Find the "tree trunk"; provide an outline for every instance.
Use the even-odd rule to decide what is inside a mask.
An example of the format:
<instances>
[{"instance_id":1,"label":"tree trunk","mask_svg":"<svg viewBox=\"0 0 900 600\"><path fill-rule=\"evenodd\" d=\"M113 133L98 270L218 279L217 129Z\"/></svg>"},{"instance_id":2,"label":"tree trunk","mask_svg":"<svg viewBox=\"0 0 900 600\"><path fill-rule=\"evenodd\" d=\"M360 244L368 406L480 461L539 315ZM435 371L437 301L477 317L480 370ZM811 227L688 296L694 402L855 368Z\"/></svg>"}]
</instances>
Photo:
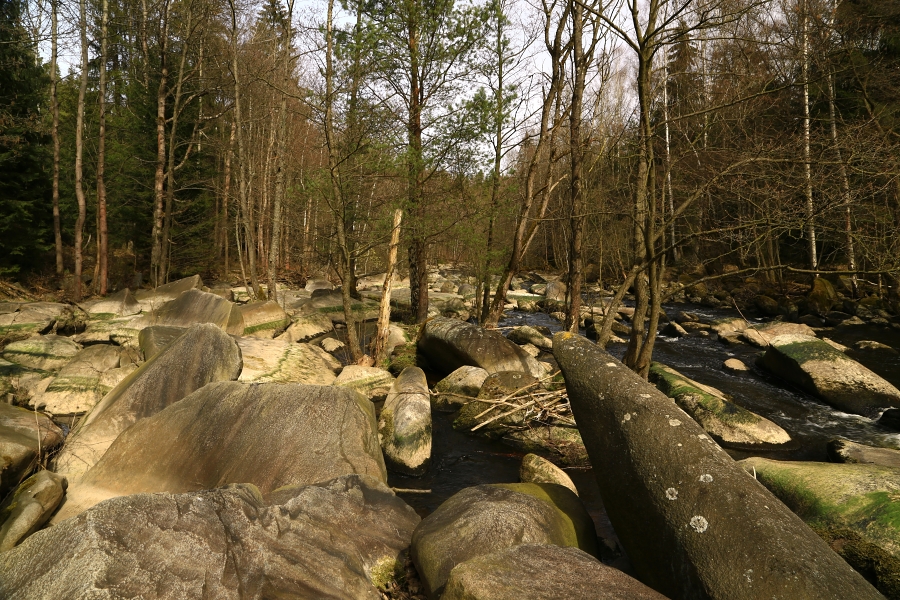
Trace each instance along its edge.
<instances>
[{"instance_id":1,"label":"tree trunk","mask_svg":"<svg viewBox=\"0 0 900 600\"><path fill-rule=\"evenodd\" d=\"M568 301L564 328L570 332L578 333L581 317L581 291L582 277L584 216L582 193L583 151L581 125L586 72L592 57L590 52L586 53L582 45L584 28L584 6L576 1L572 13L573 75L572 98L570 110L570 235L567 290L566 295Z\"/></svg>"},{"instance_id":2,"label":"tree trunk","mask_svg":"<svg viewBox=\"0 0 900 600\"><path fill-rule=\"evenodd\" d=\"M836 118L835 95L834 89L833 74L829 73L828 80L829 102L829 113L831 136L838 162L841 181L842 202L844 211L844 225L845 243L849 269L851 274L852 295L857 296L858 292L857 277L856 272L857 268L852 227L852 204L849 180L839 143Z\"/></svg>"},{"instance_id":3,"label":"tree trunk","mask_svg":"<svg viewBox=\"0 0 900 600\"><path fill-rule=\"evenodd\" d=\"M373 354L376 366L382 365L387 358L386 353L386 345L389 334L390 316L391 310L390 305L393 275L396 266L403 210L397 209L394 212L390 246L389 248L387 268L382 296L380 303L376 334L373 347Z\"/></svg>"},{"instance_id":4,"label":"tree trunk","mask_svg":"<svg viewBox=\"0 0 900 600\"><path fill-rule=\"evenodd\" d=\"M162 284L163 266L164 189L166 148L165 127L166 122L165 111L167 92L168 64L167 58L168 50L168 20L170 4L168 0L164 0L163 7L163 21L161 25L160 50L160 80L157 93L156 133L157 141L156 167L154 178L154 203L150 275L151 286L157 287Z\"/></svg>"},{"instance_id":5,"label":"tree trunk","mask_svg":"<svg viewBox=\"0 0 900 600\"><path fill-rule=\"evenodd\" d=\"M63 250L61 230L61 220L59 204L60 149L59 128L58 75L58 0L51 0L51 80L50 95L52 118L52 127L51 131L53 148L52 201L53 209L56 267L56 273L60 278L64 272Z\"/></svg>"},{"instance_id":6,"label":"tree trunk","mask_svg":"<svg viewBox=\"0 0 900 600\"><path fill-rule=\"evenodd\" d=\"M809 102L809 55L808 22L807 0L804 0L802 6L801 42L803 93L803 110L804 114L803 127L803 152L806 202L805 206L806 214L806 229L808 245L808 253L810 268L815 271L818 267L816 240L816 233L814 221L815 213L813 198L813 192L811 176L811 152L810 148L811 124Z\"/></svg>"},{"instance_id":7,"label":"tree trunk","mask_svg":"<svg viewBox=\"0 0 900 600\"><path fill-rule=\"evenodd\" d=\"M107 210L105 180L106 89L107 85L107 60L109 5L108 0L102 0L99 78L99 134L97 154L97 178L96 187L98 210L98 270L99 286L95 283L95 288L99 288L99 294L104 297L107 293L108 277L108 241Z\"/></svg>"},{"instance_id":8,"label":"tree trunk","mask_svg":"<svg viewBox=\"0 0 900 600\"><path fill-rule=\"evenodd\" d=\"M86 218L86 202L83 184L83 158L84 146L83 142L84 128L85 98L88 80L88 53L86 0L79 0L79 23L81 43L81 73L76 118L75 192L78 205L78 216L75 228L75 249L74 298L76 302L82 300L82 282L83 260L82 243L83 231Z\"/></svg>"}]
</instances>

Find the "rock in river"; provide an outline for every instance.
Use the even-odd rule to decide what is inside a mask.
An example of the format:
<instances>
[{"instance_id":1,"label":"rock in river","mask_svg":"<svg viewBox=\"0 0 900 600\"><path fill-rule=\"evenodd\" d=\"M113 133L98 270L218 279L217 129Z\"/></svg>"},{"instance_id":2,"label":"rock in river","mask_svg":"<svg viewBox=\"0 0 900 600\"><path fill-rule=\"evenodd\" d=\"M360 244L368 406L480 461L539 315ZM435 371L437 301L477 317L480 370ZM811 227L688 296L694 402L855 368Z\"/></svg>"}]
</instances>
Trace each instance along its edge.
<instances>
[{"instance_id":1,"label":"rock in river","mask_svg":"<svg viewBox=\"0 0 900 600\"><path fill-rule=\"evenodd\" d=\"M77 482L71 482L67 500L54 520L60 520L79 513L106 497L148 492L180 492L211 488L233 483L252 483L265 495L282 486L317 483L343 475L357 473L386 481L385 465L378 442L373 404L354 391L334 386L309 386L293 384L244 384L237 382L219 382L210 384L153 416L140 420L120 435L99 462Z\"/></svg>"},{"instance_id":2,"label":"rock in river","mask_svg":"<svg viewBox=\"0 0 900 600\"><path fill-rule=\"evenodd\" d=\"M523 544L472 559L457 565L450 574L441 600L556 600L569 599L616 600L666 600L662 595L615 568L607 566L578 548L539 544Z\"/></svg>"},{"instance_id":3,"label":"rock in river","mask_svg":"<svg viewBox=\"0 0 900 600\"><path fill-rule=\"evenodd\" d=\"M242 370L241 352L232 338L212 324L196 325L126 378L104 397L71 433L56 460L56 471L68 477L71 483L95 464L120 433L139 420L152 415L181 399L210 382L236 379Z\"/></svg>"},{"instance_id":4,"label":"rock in river","mask_svg":"<svg viewBox=\"0 0 900 600\"><path fill-rule=\"evenodd\" d=\"M675 400L676 404L693 418L720 444L741 446L766 444L771 445L778 445L790 442L791 438L783 429L771 421L743 408L726 398L719 390L699 383L684 376L670 367L657 363L652 363L650 371L650 380L664 393Z\"/></svg>"},{"instance_id":5,"label":"rock in river","mask_svg":"<svg viewBox=\"0 0 900 600\"><path fill-rule=\"evenodd\" d=\"M876 418L886 407L900 407L900 390L862 365L848 357L825 342L811 336L799 335L784 335L773 338L760 363L763 367L841 410Z\"/></svg>"},{"instance_id":6,"label":"rock in river","mask_svg":"<svg viewBox=\"0 0 900 600\"><path fill-rule=\"evenodd\" d=\"M442 318L435 318L428 321L424 327L418 343L419 351L425 355L433 367L443 373L449 373L464 365L478 366L491 373L506 371L520 371L537 378L543 377L545 372L538 362L515 344L504 337L498 332L481 328L475 325L454 319Z\"/></svg>"},{"instance_id":7,"label":"rock in river","mask_svg":"<svg viewBox=\"0 0 900 600\"><path fill-rule=\"evenodd\" d=\"M554 336L554 355L563 372L573 413L585 441L608 515L639 579L672 599L719 598L733 600L771 598L805 600L881 598L880 594L796 516L740 467L692 419L663 394L596 345L579 336L563 332Z\"/></svg>"},{"instance_id":8,"label":"rock in river","mask_svg":"<svg viewBox=\"0 0 900 600\"><path fill-rule=\"evenodd\" d=\"M376 585L391 577L419 519L415 512L377 479L352 474L320 484L285 490L275 505L266 505L255 486L244 484L182 494L142 494L113 499L67 521L33 535L14 549L0 555L0 597L33 600L151 598L159 600L281 598L382 599Z\"/></svg>"},{"instance_id":9,"label":"rock in river","mask_svg":"<svg viewBox=\"0 0 900 600\"><path fill-rule=\"evenodd\" d=\"M12 548L44 525L62 501L67 485L67 479L49 471L42 470L24 481L0 506L0 553Z\"/></svg>"},{"instance_id":10,"label":"rock in river","mask_svg":"<svg viewBox=\"0 0 900 600\"><path fill-rule=\"evenodd\" d=\"M378 430L387 468L393 471L411 475L421 475L426 471L431 460L432 442L432 425L430 399L425 373L419 367L406 367L394 382L388 394L379 418Z\"/></svg>"},{"instance_id":11,"label":"rock in river","mask_svg":"<svg viewBox=\"0 0 900 600\"><path fill-rule=\"evenodd\" d=\"M522 544L534 543L576 547L596 555L597 541L593 523L577 496L564 487L553 484L496 484L471 487L458 492L422 521L413 534L411 555L428 594L433 597L439 597L451 571L455 566L468 560Z\"/></svg>"}]
</instances>

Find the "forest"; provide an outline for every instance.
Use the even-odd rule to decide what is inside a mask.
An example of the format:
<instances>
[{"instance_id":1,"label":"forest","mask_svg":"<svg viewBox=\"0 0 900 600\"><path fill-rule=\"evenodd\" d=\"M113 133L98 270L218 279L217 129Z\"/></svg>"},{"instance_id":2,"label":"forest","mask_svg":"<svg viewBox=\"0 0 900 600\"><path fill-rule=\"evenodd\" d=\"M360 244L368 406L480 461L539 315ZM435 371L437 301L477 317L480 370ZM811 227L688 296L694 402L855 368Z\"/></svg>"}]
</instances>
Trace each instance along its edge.
<instances>
[{"instance_id":1,"label":"forest","mask_svg":"<svg viewBox=\"0 0 900 600\"><path fill-rule=\"evenodd\" d=\"M827 274L845 275L854 295L873 293L894 298L900 271L900 151L900 2L871 0L487 0L354 0L308 3L232 0L3 0L0 32L0 276L78 300L128 287L155 286L193 274L245 284L260 298L275 296L279 282L302 283L314 275L330 277L355 296L357 277L386 271L392 232L400 234L399 272L410 279L411 322L427 318L429 268L439 263L459 265L476 285L475 318L496 327L513 277L529 268L556 271L567 281L566 326L577 328L585 283L633 295L637 309L650 323L636 326L625 362L646 374L659 307L672 293L673 286L740 272L772 287Z\"/></svg>"}]
</instances>

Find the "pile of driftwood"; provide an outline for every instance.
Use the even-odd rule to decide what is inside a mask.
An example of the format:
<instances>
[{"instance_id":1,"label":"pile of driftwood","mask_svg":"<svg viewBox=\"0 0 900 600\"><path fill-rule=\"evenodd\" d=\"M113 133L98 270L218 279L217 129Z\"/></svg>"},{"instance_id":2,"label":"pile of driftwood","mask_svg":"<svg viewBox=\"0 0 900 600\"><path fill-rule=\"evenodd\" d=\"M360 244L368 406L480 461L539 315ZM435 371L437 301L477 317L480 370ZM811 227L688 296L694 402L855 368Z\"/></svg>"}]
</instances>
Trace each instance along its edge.
<instances>
[{"instance_id":1,"label":"pile of driftwood","mask_svg":"<svg viewBox=\"0 0 900 600\"><path fill-rule=\"evenodd\" d=\"M521 419L524 424L558 425L575 426L564 384L552 382L558 371L542 379L522 387L498 399L478 398L479 403L491 405L470 418L478 423L469 430L474 432L492 423L516 416L522 411Z\"/></svg>"}]
</instances>

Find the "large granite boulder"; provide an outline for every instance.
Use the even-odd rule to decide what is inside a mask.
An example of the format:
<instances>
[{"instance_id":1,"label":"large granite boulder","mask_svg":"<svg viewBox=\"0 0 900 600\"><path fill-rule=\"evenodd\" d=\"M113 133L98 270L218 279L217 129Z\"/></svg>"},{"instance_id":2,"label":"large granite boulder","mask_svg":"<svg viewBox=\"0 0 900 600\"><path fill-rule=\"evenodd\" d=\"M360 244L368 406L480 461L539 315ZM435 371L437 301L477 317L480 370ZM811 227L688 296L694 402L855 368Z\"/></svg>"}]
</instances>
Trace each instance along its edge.
<instances>
[{"instance_id":1,"label":"large granite boulder","mask_svg":"<svg viewBox=\"0 0 900 600\"><path fill-rule=\"evenodd\" d=\"M195 275L165 284L159 286L151 290L137 290L134 295L145 313L159 308L164 304L179 297L182 293L194 289L199 289L203 287L203 283L199 275Z\"/></svg>"},{"instance_id":2,"label":"large granite boulder","mask_svg":"<svg viewBox=\"0 0 900 600\"><path fill-rule=\"evenodd\" d=\"M468 365L481 367L490 373L505 371L520 371L537 378L543 377L546 373L537 360L496 331L488 330L459 320L444 318L435 318L425 324L418 342L418 349L424 354L435 369L443 373L450 373L462 366Z\"/></svg>"},{"instance_id":3,"label":"large granite boulder","mask_svg":"<svg viewBox=\"0 0 900 600\"><path fill-rule=\"evenodd\" d=\"M900 390L882 378L822 340L805 335L785 335L773 338L766 352L760 361L760 365L840 410L870 417L876 417L887 407L900 407Z\"/></svg>"},{"instance_id":4,"label":"large granite boulder","mask_svg":"<svg viewBox=\"0 0 900 600\"><path fill-rule=\"evenodd\" d=\"M578 548L539 544L522 544L471 559L457 565L451 571L441 600L552 600L573 599L612 600L665 600L665 597L619 570L608 566Z\"/></svg>"},{"instance_id":5,"label":"large granite boulder","mask_svg":"<svg viewBox=\"0 0 900 600\"><path fill-rule=\"evenodd\" d=\"M846 527L856 531L869 541L878 545L896 557L900 557L900 504L896 500L900 490L900 469L871 464L840 464L805 461L776 461L755 456L741 461L742 466L804 520L810 524L831 527Z\"/></svg>"},{"instance_id":6,"label":"large granite boulder","mask_svg":"<svg viewBox=\"0 0 900 600\"><path fill-rule=\"evenodd\" d=\"M233 303L217 295L193 288L184 292L174 299L153 310L148 314L137 319L133 326L139 329L155 325L163 325L173 327L187 327L200 323L210 323L219 327L229 334L241 335L244 331L244 321L239 307Z\"/></svg>"},{"instance_id":7,"label":"large granite boulder","mask_svg":"<svg viewBox=\"0 0 900 600\"><path fill-rule=\"evenodd\" d=\"M431 460L432 442L432 426L430 396L425 374L419 367L406 367L392 384L379 417L378 432L387 468L393 471L410 475L422 475L427 469Z\"/></svg>"},{"instance_id":8,"label":"large granite boulder","mask_svg":"<svg viewBox=\"0 0 900 600\"><path fill-rule=\"evenodd\" d=\"M570 404L588 450L609 518L640 580L673 599L702 598L754 599L775 597L797 599L880 598L880 594L797 517L728 456L703 429L667 397L599 347L584 338L568 333L554 335L554 355L565 377Z\"/></svg>"},{"instance_id":9,"label":"large granite boulder","mask_svg":"<svg viewBox=\"0 0 900 600\"><path fill-rule=\"evenodd\" d=\"M330 318L326 315L318 313L296 315L291 323L283 333L279 335L276 339L290 342L307 342L315 338L328 334L334 330L333 324Z\"/></svg>"},{"instance_id":10,"label":"large granite boulder","mask_svg":"<svg viewBox=\"0 0 900 600\"><path fill-rule=\"evenodd\" d=\"M318 483L346 474L361 473L386 481L386 471L378 441L373 405L355 391L329 386L308 386L293 384L244 384L237 382L218 382L209 384L168 408L137 422L119 436L99 461L77 481L72 483L66 500L55 520L61 520L79 513L107 497L159 491L180 492L218 487L230 483L253 483L264 496L282 486Z\"/></svg>"},{"instance_id":11,"label":"large granite boulder","mask_svg":"<svg viewBox=\"0 0 900 600\"><path fill-rule=\"evenodd\" d=\"M815 333L813 329L807 325L800 323L795 323L779 321L776 321L758 326L749 327L740 332L739 338L749 344L763 348L767 348L771 340L781 335L792 335L797 334L815 337Z\"/></svg>"},{"instance_id":12,"label":"large granite boulder","mask_svg":"<svg viewBox=\"0 0 900 600\"><path fill-rule=\"evenodd\" d=\"M67 304L46 302L35 302L33 303L4 303L0 315L0 339L7 340L18 340L27 338L34 334L48 333L62 313L67 309Z\"/></svg>"},{"instance_id":13,"label":"large granite boulder","mask_svg":"<svg viewBox=\"0 0 900 600\"><path fill-rule=\"evenodd\" d=\"M900 468L900 450L889 448L874 447L856 443L846 439L840 438L830 441L827 445L827 450L830 462L839 463L862 464L872 464L896 468Z\"/></svg>"},{"instance_id":14,"label":"large granite boulder","mask_svg":"<svg viewBox=\"0 0 900 600\"><path fill-rule=\"evenodd\" d=\"M135 315L141 312L141 306L137 301L129 289L125 288L107 297L84 305L91 317L103 319Z\"/></svg>"},{"instance_id":15,"label":"large granite boulder","mask_svg":"<svg viewBox=\"0 0 900 600\"><path fill-rule=\"evenodd\" d=\"M451 373L435 385L435 393L431 397L435 410L443 412L454 412L473 399L478 396L482 386L489 375L487 371L479 367L471 366L462 366Z\"/></svg>"},{"instance_id":16,"label":"large granite boulder","mask_svg":"<svg viewBox=\"0 0 900 600\"><path fill-rule=\"evenodd\" d=\"M539 331L529 326L520 326L513 329L508 333L507 338L517 344L522 345L530 343L540 349L549 351L552 350L552 341Z\"/></svg>"},{"instance_id":17,"label":"large granite boulder","mask_svg":"<svg viewBox=\"0 0 900 600\"><path fill-rule=\"evenodd\" d=\"M564 487L552 484L501 484L497 485L481 485L464 489L453 496L419 524L412 537L411 556L429 596L440 597L452 568L469 560L522 544L546 544L579 548L597 555L597 541L593 523L577 496Z\"/></svg>"},{"instance_id":18,"label":"large granite boulder","mask_svg":"<svg viewBox=\"0 0 900 600\"><path fill-rule=\"evenodd\" d=\"M271 339L275 333L282 331L291 323L290 318L278 303L273 301L258 301L239 306L244 323L243 335L253 335L258 337Z\"/></svg>"},{"instance_id":19,"label":"large granite boulder","mask_svg":"<svg viewBox=\"0 0 900 600\"><path fill-rule=\"evenodd\" d=\"M739 406L725 397L723 393L716 389L699 383L684 376L675 370L659 363L652 363L650 371L650 380L664 393L671 398L715 439L720 444L726 446L781 445L791 441L790 436L780 427L771 421Z\"/></svg>"},{"instance_id":20,"label":"large granite boulder","mask_svg":"<svg viewBox=\"0 0 900 600\"><path fill-rule=\"evenodd\" d=\"M162 410L210 382L235 380L241 372L242 363L240 350L234 340L217 327L210 324L194 325L182 336L127 377L101 400L70 434L65 445L56 458L56 471L68 477L71 483L95 464L119 435L133 424Z\"/></svg>"},{"instance_id":21,"label":"large granite boulder","mask_svg":"<svg viewBox=\"0 0 900 600\"><path fill-rule=\"evenodd\" d=\"M138 337L138 342L141 353L145 361L149 360L164 349L182 335L186 330L186 328L160 325L154 325L141 330Z\"/></svg>"},{"instance_id":22,"label":"large granite boulder","mask_svg":"<svg viewBox=\"0 0 900 600\"><path fill-rule=\"evenodd\" d=\"M44 391L32 397L28 403L29 406L55 416L74 415L83 414L92 409L111 388L103 386L103 374L120 366L120 348L107 344L96 344L84 348L68 363L60 371Z\"/></svg>"},{"instance_id":23,"label":"large granite boulder","mask_svg":"<svg viewBox=\"0 0 900 600\"><path fill-rule=\"evenodd\" d=\"M267 505L253 485L243 484L182 494L141 494L113 499L58 525L34 534L13 550L0 555L0 597L36 600L150 598L161 600L277 598L382 599L376 585L390 579L419 519L415 512L379 481L362 475L349 475L316 485L286 490L275 505Z\"/></svg>"},{"instance_id":24,"label":"large granite boulder","mask_svg":"<svg viewBox=\"0 0 900 600\"><path fill-rule=\"evenodd\" d=\"M328 385L335 381L335 373L341 366L339 361L320 348L307 344L300 344L279 340L262 339L250 337L241 337L236 340L243 358L243 369L240 374L240 381L250 383L299 383L315 385Z\"/></svg>"},{"instance_id":25,"label":"large granite boulder","mask_svg":"<svg viewBox=\"0 0 900 600\"><path fill-rule=\"evenodd\" d=\"M63 499L67 485L67 479L49 471L42 470L26 480L0 504L0 553L11 549L45 524Z\"/></svg>"},{"instance_id":26,"label":"large granite boulder","mask_svg":"<svg viewBox=\"0 0 900 600\"><path fill-rule=\"evenodd\" d=\"M63 432L45 415L0 402L0 500L16 487L36 467L43 457L57 448L63 441Z\"/></svg>"},{"instance_id":27,"label":"large granite boulder","mask_svg":"<svg viewBox=\"0 0 900 600\"><path fill-rule=\"evenodd\" d=\"M809 312L823 316L840 303L840 299L831 282L821 277L817 277L814 281L812 289L810 293L806 298L806 302Z\"/></svg>"},{"instance_id":28,"label":"large granite boulder","mask_svg":"<svg viewBox=\"0 0 900 600\"><path fill-rule=\"evenodd\" d=\"M30 369L34 369L46 371L57 371L70 362L81 349L79 345L67 337L55 335L37 335L27 339L14 342L9 344L3 349L2 358L8 361Z\"/></svg>"},{"instance_id":29,"label":"large granite boulder","mask_svg":"<svg viewBox=\"0 0 900 600\"><path fill-rule=\"evenodd\" d=\"M577 489L570 477L560 468L551 462L535 454L529 453L523 457L519 473L520 481L524 483L550 483L560 485L570 490L575 494L578 495Z\"/></svg>"}]
</instances>

